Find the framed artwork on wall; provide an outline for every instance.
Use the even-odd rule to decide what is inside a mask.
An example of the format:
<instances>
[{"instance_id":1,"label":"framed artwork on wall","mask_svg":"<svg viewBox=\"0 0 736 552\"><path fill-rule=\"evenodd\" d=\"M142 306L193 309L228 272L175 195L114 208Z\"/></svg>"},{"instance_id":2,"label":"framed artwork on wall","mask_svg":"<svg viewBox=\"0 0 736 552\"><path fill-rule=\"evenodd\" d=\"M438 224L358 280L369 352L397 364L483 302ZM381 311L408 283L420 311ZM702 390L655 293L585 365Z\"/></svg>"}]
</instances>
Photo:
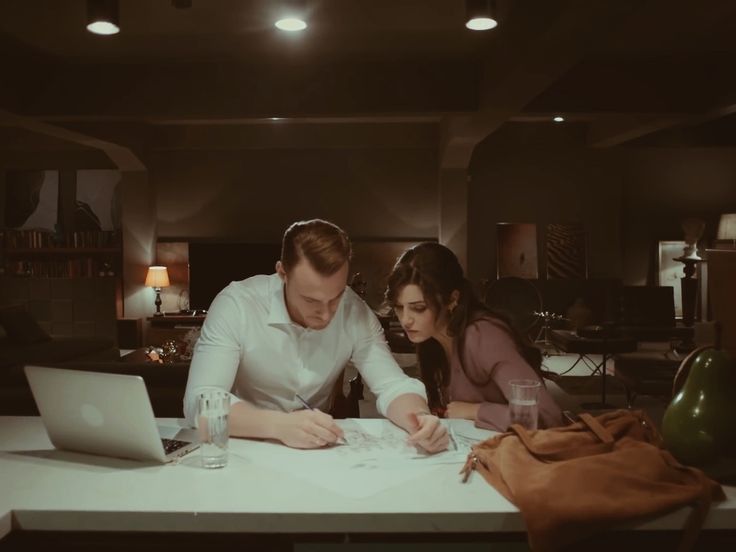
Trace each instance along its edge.
<instances>
[{"instance_id":1,"label":"framed artwork on wall","mask_svg":"<svg viewBox=\"0 0 736 552\"><path fill-rule=\"evenodd\" d=\"M6 172L4 224L8 228L23 230L39 230L51 232L56 231L59 196L59 172L55 170L14 170Z\"/></svg>"},{"instance_id":2,"label":"framed artwork on wall","mask_svg":"<svg viewBox=\"0 0 736 552\"><path fill-rule=\"evenodd\" d=\"M512 276L529 279L538 279L537 231L535 223L497 223L496 227L497 235L497 249L498 255L497 278Z\"/></svg>"},{"instance_id":3,"label":"framed artwork on wall","mask_svg":"<svg viewBox=\"0 0 736 552\"><path fill-rule=\"evenodd\" d=\"M587 263L586 236L582 223L553 223L547 225L545 237L547 279L587 279Z\"/></svg>"},{"instance_id":4,"label":"framed artwork on wall","mask_svg":"<svg viewBox=\"0 0 736 552\"><path fill-rule=\"evenodd\" d=\"M76 231L97 230L110 231L120 229L120 222L118 194L118 185L122 176L119 170L99 169L77 171L76 196L74 218L71 228Z\"/></svg>"},{"instance_id":5,"label":"framed artwork on wall","mask_svg":"<svg viewBox=\"0 0 736 552\"><path fill-rule=\"evenodd\" d=\"M687 244L685 241L659 241L658 246L658 277L657 284L660 286L672 286L674 289L675 317L682 317L682 296L680 280L684 275L684 263L673 260L683 255L683 251Z\"/></svg>"}]
</instances>

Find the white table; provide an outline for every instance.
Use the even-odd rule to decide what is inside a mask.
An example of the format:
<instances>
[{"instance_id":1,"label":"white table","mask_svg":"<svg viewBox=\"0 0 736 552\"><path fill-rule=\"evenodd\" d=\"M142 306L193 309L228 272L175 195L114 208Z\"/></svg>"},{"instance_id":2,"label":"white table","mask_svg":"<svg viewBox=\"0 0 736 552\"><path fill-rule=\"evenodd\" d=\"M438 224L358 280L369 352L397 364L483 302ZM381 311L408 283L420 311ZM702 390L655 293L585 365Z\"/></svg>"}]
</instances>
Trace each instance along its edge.
<instances>
[{"instance_id":1,"label":"white table","mask_svg":"<svg viewBox=\"0 0 736 552\"><path fill-rule=\"evenodd\" d=\"M54 450L38 417L0 417L0 539L12 530L244 533L470 533L525 532L524 523L517 509L475 473L467 484L460 484L457 465L447 464L422 468L394 486L372 494L358 496L332 491L303 477L288 474L275 463L273 468L248 458L255 442L241 439L230 439L230 463L222 470L201 469L196 451L176 465L152 465ZM725 488L729 500L714 507L704 526L709 529L736 529L736 487ZM638 525L634 529L675 530L681 528L689 509L684 508L669 515ZM292 455L295 475L308 452L284 448L279 454ZM158 420L167 427L178 427L180 420ZM365 483L357 472L354 485Z\"/></svg>"}]
</instances>

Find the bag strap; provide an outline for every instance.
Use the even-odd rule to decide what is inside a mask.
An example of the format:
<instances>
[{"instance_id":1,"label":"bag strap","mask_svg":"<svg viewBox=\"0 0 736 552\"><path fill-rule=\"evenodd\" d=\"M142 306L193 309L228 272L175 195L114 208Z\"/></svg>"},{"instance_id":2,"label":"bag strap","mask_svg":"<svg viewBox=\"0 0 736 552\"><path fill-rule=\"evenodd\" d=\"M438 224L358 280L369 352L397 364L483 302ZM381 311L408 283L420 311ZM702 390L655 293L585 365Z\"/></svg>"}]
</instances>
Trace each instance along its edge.
<instances>
[{"instance_id":1,"label":"bag strap","mask_svg":"<svg viewBox=\"0 0 736 552\"><path fill-rule=\"evenodd\" d=\"M587 413L582 413L578 416L592 432L599 438L602 443L612 446L615 440L609 431L598 422L594 417Z\"/></svg>"},{"instance_id":2,"label":"bag strap","mask_svg":"<svg viewBox=\"0 0 736 552\"><path fill-rule=\"evenodd\" d=\"M564 451L545 451L539 450L531 440L529 434L525 428L518 424L514 424L509 427L510 431L516 435L530 453L541 459L564 459L569 456ZM604 427L592 416L586 413L581 413L580 418L584 425L587 426L606 447L608 450L612 449L615 442L614 438L608 430Z\"/></svg>"}]
</instances>

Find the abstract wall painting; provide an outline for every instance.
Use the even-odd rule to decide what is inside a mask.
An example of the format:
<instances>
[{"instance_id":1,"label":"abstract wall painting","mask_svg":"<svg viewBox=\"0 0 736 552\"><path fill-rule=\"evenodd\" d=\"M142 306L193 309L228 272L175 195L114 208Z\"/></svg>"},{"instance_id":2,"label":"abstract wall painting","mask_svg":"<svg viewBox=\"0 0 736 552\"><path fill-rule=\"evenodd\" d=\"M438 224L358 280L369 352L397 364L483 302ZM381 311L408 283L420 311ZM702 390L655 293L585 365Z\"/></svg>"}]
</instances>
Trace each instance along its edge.
<instances>
[{"instance_id":1,"label":"abstract wall painting","mask_svg":"<svg viewBox=\"0 0 736 552\"><path fill-rule=\"evenodd\" d=\"M74 220L71 226L77 231L96 230L110 231L120 229L120 219L118 195L118 186L121 179L121 173L117 170L102 169L98 170L77 170L76 197Z\"/></svg>"},{"instance_id":2,"label":"abstract wall painting","mask_svg":"<svg viewBox=\"0 0 736 552\"><path fill-rule=\"evenodd\" d=\"M545 240L547 279L586 279L587 273L586 234L581 223L553 223L546 226Z\"/></svg>"},{"instance_id":3,"label":"abstract wall painting","mask_svg":"<svg viewBox=\"0 0 736 552\"><path fill-rule=\"evenodd\" d=\"M4 223L7 228L29 230L42 230L51 232L55 231L58 218L59 184L59 172L54 170L14 170L6 172L5 193L5 204Z\"/></svg>"},{"instance_id":4,"label":"abstract wall painting","mask_svg":"<svg viewBox=\"0 0 736 552\"><path fill-rule=\"evenodd\" d=\"M497 247L498 259L497 278L514 276L529 279L538 279L537 231L535 223L498 223L496 227L497 233Z\"/></svg>"}]
</instances>

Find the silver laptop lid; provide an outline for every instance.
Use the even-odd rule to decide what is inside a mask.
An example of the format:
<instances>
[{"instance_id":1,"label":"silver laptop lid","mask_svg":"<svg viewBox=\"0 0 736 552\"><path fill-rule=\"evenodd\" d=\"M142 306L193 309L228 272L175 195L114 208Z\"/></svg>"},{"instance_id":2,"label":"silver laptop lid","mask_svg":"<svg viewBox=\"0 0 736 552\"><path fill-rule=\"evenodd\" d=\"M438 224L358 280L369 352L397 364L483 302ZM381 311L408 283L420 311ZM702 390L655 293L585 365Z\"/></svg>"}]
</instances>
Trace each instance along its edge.
<instances>
[{"instance_id":1,"label":"silver laptop lid","mask_svg":"<svg viewBox=\"0 0 736 552\"><path fill-rule=\"evenodd\" d=\"M26 366L25 370L33 394L51 442L58 448L101 455L142 460L165 462L171 459L166 456L143 379L139 376L112 374L36 366ZM178 451L180 456L185 451Z\"/></svg>"}]
</instances>

